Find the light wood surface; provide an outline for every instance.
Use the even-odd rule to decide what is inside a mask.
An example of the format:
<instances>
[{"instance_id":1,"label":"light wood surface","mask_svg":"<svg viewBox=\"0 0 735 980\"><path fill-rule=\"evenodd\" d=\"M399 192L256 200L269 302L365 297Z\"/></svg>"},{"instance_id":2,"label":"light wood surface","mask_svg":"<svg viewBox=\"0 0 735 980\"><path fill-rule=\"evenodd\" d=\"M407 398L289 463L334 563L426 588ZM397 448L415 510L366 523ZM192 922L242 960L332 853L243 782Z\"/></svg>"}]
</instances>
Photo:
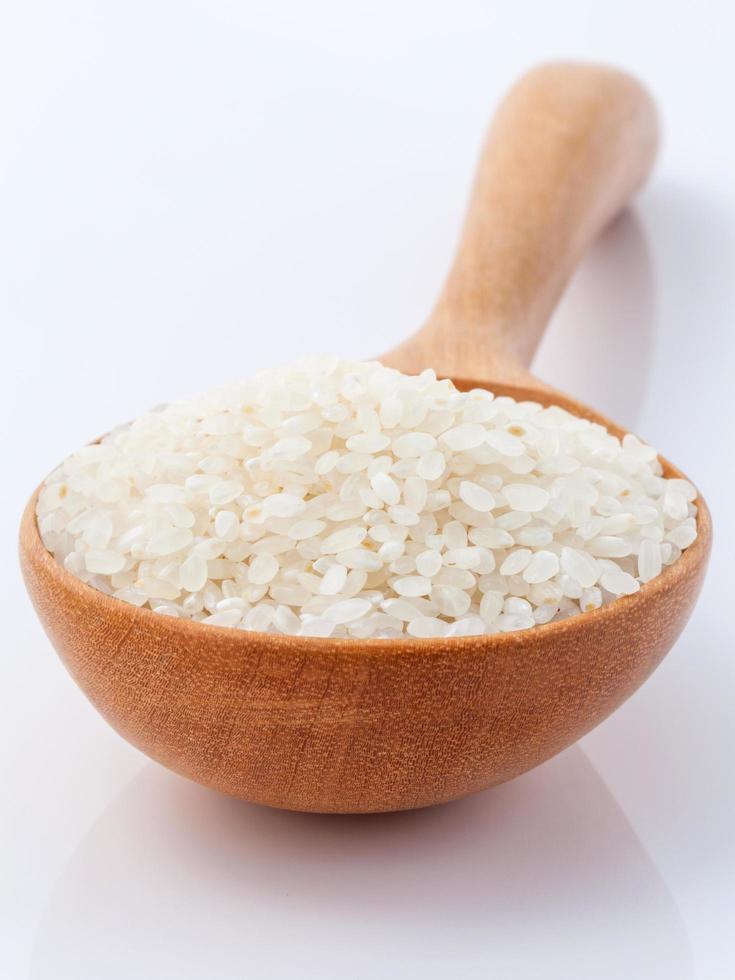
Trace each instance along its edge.
<instances>
[{"instance_id":1,"label":"light wood surface","mask_svg":"<svg viewBox=\"0 0 735 980\"><path fill-rule=\"evenodd\" d=\"M590 65L561 63L541 66L525 75L510 91L497 111L484 146L455 262L434 310L425 327L380 360L411 374L432 366L441 376L497 383L541 384L526 371L553 309L582 254L648 176L658 143L656 107L638 81L617 70Z\"/></svg>"},{"instance_id":2,"label":"light wood surface","mask_svg":"<svg viewBox=\"0 0 735 980\"><path fill-rule=\"evenodd\" d=\"M306 639L242 632L174 619L122 603L94 590L63 570L42 545L35 520L35 493L24 514L20 534L21 563L27 587L47 633L74 679L113 727L152 758L201 783L245 799L291 809L347 813L406 809L447 801L516 776L560 751L604 719L648 677L683 629L702 585L711 543L711 523L705 503L699 498L698 537L682 558L635 594L591 613L513 634L434 640L367 641ZM534 379L525 369L550 313L582 251L645 178L656 150L656 121L652 102L636 82L619 72L585 65L550 65L526 75L501 105L486 144L457 260L428 325L383 359L412 373L429 365L462 385L483 384L498 392L561 404L622 434L612 422ZM665 462L666 475L681 475Z\"/></svg>"}]
</instances>

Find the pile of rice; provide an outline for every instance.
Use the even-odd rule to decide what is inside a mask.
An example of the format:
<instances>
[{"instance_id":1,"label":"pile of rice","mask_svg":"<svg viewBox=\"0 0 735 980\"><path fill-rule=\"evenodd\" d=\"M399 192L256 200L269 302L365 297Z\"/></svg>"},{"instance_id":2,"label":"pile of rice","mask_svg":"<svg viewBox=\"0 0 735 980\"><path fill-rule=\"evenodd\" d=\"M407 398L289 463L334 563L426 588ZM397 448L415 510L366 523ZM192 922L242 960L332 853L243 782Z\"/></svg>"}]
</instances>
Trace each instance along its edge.
<instances>
[{"instance_id":1,"label":"pile of rice","mask_svg":"<svg viewBox=\"0 0 735 980\"><path fill-rule=\"evenodd\" d=\"M696 537L695 488L685 480L665 479L655 451L630 434L621 441L602 427L562 410L475 390L464 393L430 371L411 377L378 364L345 362L334 358L298 363L149 413L73 454L48 478L38 498L37 515L43 543L68 572L109 595L155 612L214 625L311 637L443 637L522 630L584 612L634 592L677 559Z\"/></svg>"}]
</instances>

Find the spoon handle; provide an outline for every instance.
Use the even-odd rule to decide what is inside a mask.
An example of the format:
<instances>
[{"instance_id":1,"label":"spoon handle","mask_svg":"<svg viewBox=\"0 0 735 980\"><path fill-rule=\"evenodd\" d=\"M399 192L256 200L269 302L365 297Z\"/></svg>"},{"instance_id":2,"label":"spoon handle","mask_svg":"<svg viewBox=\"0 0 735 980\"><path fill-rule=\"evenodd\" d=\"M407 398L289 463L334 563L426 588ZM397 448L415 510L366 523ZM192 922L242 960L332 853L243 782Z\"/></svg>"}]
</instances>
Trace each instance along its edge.
<instances>
[{"instance_id":1,"label":"spoon handle","mask_svg":"<svg viewBox=\"0 0 735 980\"><path fill-rule=\"evenodd\" d=\"M440 376L510 383L529 380L526 371L553 309L585 249L624 206L650 173L658 141L656 109L650 96L636 79L616 69L581 63L553 63L534 68L514 85L498 108L482 152L466 219L454 263L433 313L423 328L381 360L412 374L432 366Z\"/></svg>"}]
</instances>

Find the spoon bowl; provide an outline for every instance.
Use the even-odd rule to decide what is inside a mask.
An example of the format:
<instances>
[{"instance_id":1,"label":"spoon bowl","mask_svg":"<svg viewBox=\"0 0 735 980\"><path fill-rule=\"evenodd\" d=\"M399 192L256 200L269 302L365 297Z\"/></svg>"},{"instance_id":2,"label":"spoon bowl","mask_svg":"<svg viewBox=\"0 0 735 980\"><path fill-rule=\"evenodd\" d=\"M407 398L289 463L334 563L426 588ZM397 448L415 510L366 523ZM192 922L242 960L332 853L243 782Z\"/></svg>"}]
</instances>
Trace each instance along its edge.
<instances>
[{"instance_id":1,"label":"spoon bowl","mask_svg":"<svg viewBox=\"0 0 735 980\"><path fill-rule=\"evenodd\" d=\"M21 557L26 584L45 629L73 678L100 712L121 735L158 762L204 785L251 801L297 810L346 813L401 810L449 801L517 776L558 753L597 725L636 690L662 660L686 624L700 590L710 550L711 522L705 502L696 499L698 536L682 557L635 593L585 614L514 633L440 639L369 640L304 638L245 632L165 616L113 599L69 574L43 547L35 517L36 492L26 508L21 527ZM622 434L619 428L569 398L550 400ZM522 398L524 389L497 385L494 391ZM662 460L666 476L683 477L675 467Z\"/></svg>"},{"instance_id":2,"label":"spoon bowl","mask_svg":"<svg viewBox=\"0 0 735 980\"><path fill-rule=\"evenodd\" d=\"M698 537L677 561L635 593L590 612L520 632L439 639L319 639L239 631L161 615L111 598L68 573L43 547L35 517L38 489L25 509L20 532L20 558L25 581L40 620L71 675L97 709L123 737L162 764L205 785L251 801L296 810L348 813L400 810L445 802L514 777L546 760L592 729L633 693L661 661L685 625L701 588L711 545L711 520L704 500L696 500ZM604 67L562 64L541 67L525 76L505 99L490 132L455 265L433 315L420 332L381 360L412 374L429 365L464 389L482 386L517 399L559 405L622 436L625 431L597 413L536 379L525 369L555 303L584 248L624 204L649 171L656 145L655 111L646 93L628 76ZM662 459L665 476L683 477L675 467Z\"/></svg>"}]
</instances>

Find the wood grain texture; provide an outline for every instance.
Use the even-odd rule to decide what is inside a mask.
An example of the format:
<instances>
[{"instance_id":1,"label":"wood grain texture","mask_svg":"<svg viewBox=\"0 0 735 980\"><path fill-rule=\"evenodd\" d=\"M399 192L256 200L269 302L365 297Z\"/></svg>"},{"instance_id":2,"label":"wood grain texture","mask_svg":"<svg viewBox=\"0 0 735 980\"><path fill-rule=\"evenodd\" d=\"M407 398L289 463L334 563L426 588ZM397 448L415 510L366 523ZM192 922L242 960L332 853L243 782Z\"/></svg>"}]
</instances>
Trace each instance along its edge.
<instances>
[{"instance_id":1,"label":"wood grain texture","mask_svg":"<svg viewBox=\"0 0 735 980\"><path fill-rule=\"evenodd\" d=\"M342 813L398 810L445 802L518 775L555 754L595 726L637 689L665 655L688 619L704 578L711 542L711 523L705 501L698 499L698 537L682 558L635 594L593 612L519 633L435 640L326 640L241 632L158 615L108 597L67 573L42 546L35 518L36 492L26 508L20 531L20 557L27 588L46 631L73 678L118 733L159 762L209 787L250 800L289 809ZM535 70L515 87L500 109L486 146L458 258L435 312L424 329L383 360L414 373L429 364L464 387L486 386L502 394L560 404L621 434L612 422L531 377L525 367L555 302L583 248L624 203L649 170L656 143L655 112L636 82L617 72L590 66L557 65ZM682 475L666 462L666 475Z\"/></svg>"},{"instance_id":2,"label":"wood grain texture","mask_svg":"<svg viewBox=\"0 0 735 980\"><path fill-rule=\"evenodd\" d=\"M659 139L654 102L635 79L614 69L587 64L546 64L529 72L514 86L499 107L485 141L455 261L431 317L420 331L381 360L410 374L431 366L443 377L483 379L509 383L533 383L526 369L555 305L583 253L646 178L653 163Z\"/></svg>"}]
</instances>

